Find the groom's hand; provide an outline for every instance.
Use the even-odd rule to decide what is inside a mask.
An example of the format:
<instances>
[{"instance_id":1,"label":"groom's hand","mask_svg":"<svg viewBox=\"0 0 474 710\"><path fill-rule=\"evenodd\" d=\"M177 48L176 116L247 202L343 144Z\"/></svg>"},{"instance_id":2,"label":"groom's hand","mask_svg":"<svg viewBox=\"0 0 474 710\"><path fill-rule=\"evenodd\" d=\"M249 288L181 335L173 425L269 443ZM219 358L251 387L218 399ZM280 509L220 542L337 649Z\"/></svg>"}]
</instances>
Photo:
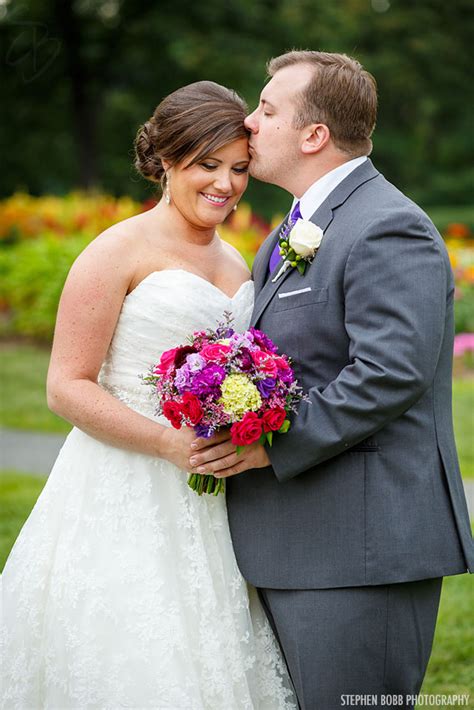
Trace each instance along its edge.
<instances>
[{"instance_id":1,"label":"groom's hand","mask_svg":"<svg viewBox=\"0 0 474 710\"><path fill-rule=\"evenodd\" d=\"M249 469L270 466L270 460L264 447L258 444L247 445L237 456L236 447L232 442L229 431L224 431L207 440L200 438L195 440L191 445L193 452L190 461L193 472L202 474L209 473L219 478L232 476L243 472Z\"/></svg>"}]
</instances>

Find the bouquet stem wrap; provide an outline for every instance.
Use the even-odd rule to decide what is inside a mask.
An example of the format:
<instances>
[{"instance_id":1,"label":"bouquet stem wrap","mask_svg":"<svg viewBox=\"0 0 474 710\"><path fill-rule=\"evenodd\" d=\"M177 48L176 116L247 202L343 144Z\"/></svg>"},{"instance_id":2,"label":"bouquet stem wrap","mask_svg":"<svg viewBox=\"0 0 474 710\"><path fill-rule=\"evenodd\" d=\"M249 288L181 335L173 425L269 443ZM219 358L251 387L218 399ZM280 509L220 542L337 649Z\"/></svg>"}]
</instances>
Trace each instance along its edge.
<instances>
[{"instance_id":1,"label":"bouquet stem wrap","mask_svg":"<svg viewBox=\"0 0 474 710\"><path fill-rule=\"evenodd\" d=\"M199 474L193 473L189 475L188 482L189 487L199 495L204 493L216 496L220 493L225 493L225 481L209 474Z\"/></svg>"}]
</instances>

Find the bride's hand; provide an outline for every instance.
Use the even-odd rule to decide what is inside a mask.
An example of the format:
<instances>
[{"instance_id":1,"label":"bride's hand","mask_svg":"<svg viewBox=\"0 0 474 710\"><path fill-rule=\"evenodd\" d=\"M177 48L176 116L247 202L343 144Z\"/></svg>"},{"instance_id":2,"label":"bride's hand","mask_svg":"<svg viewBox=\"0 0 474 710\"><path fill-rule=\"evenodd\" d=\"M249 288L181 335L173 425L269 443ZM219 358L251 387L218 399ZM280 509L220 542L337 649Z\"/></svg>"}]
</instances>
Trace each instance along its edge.
<instances>
[{"instance_id":1,"label":"bride's hand","mask_svg":"<svg viewBox=\"0 0 474 710\"><path fill-rule=\"evenodd\" d=\"M163 450L160 455L181 469L190 472L192 471L189 460L192 453L191 445L196 439L196 435L193 430L184 426L180 429L168 428L164 435L163 444Z\"/></svg>"}]
</instances>

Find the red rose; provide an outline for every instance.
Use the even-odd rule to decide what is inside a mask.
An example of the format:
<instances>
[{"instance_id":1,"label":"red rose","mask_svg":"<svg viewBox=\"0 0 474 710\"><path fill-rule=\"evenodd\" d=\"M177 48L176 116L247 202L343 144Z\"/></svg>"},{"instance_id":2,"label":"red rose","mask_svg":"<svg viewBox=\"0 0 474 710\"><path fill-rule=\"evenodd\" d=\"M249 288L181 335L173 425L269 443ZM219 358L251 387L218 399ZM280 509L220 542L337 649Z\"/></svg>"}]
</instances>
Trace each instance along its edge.
<instances>
[{"instance_id":1,"label":"red rose","mask_svg":"<svg viewBox=\"0 0 474 710\"><path fill-rule=\"evenodd\" d=\"M183 396L182 401L182 405L181 410L183 414L190 422L193 427L202 420L203 415L203 411L199 400L194 394L187 392Z\"/></svg>"},{"instance_id":2,"label":"red rose","mask_svg":"<svg viewBox=\"0 0 474 710\"><path fill-rule=\"evenodd\" d=\"M277 367L275 363L275 357L272 355L259 350L256 351L252 351L251 354L253 360L255 364L258 369L269 377L277 377Z\"/></svg>"},{"instance_id":3,"label":"red rose","mask_svg":"<svg viewBox=\"0 0 474 710\"><path fill-rule=\"evenodd\" d=\"M181 421L182 412L181 409L181 405L176 402L168 401L164 403L162 408L164 416L169 420L174 428L180 429L182 424Z\"/></svg>"},{"instance_id":4,"label":"red rose","mask_svg":"<svg viewBox=\"0 0 474 710\"><path fill-rule=\"evenodd\" d=\"M220 364L225 364L227 361L227 354L231 351L231 347L225 344L221 343L215 343L204 346L200 352L200 355L208 361L214 362Z\"/></svg>"},{"instance_id":5,"label":"red rose","mask_svg":"<svg viewBox=\"0 0 474 710\"><path fill-rule=\"evenodd\" d=\"M280 407L275 407L275 408L268 410L263 414L262 418L263 428L265 432L278 431L284 422L286 417L286 413L284 408Z\"/></svg>"},{"instance_id":6,"label":"red rose","mask_svg":"<svg viewBox=\"0 0 474 710\"><path fill-rule=\"evenodd\" d=\"M247 412L241 421L233 424L231 428L231 439L233 444L237 446L243 446L251 444L258 440L262 433L262 421L255 412Z\"/></svg>"}]
</instances>

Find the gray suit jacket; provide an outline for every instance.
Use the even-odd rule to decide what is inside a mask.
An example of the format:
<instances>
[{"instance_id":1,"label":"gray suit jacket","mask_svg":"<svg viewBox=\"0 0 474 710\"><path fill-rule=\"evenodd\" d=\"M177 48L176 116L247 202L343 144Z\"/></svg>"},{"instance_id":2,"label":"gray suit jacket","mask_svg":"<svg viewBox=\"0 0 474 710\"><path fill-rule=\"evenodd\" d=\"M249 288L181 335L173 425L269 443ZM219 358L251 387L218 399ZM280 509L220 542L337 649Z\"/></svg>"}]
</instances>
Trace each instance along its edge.
<instances>
[{"instance_id":1,"label":"gray suit jacket","mask_svg":"<svg viewBox=\"0 0 474 710\"><path fill-rule=\"evenodd\" d=\"M274 285L267 277L268 260L279 234L277 228L262 245L254 264L256 296L253 324L267 333L285 354L292 356L297 377L312 401L302 404L287 435L277 435L268 451L273 466L246 472L228 480L227 499L231 532L238 562L245 577L257 587L304 589L383 584L461 573L474 566L474 549L454 441L451 405L451 378L453 339L453 279L445 244L426 214L393 186L367 161L341 182L311 218L324 232L324 238L315 258L302 277L295 268L286 272Z\"/></svg>"}]
</instances>

